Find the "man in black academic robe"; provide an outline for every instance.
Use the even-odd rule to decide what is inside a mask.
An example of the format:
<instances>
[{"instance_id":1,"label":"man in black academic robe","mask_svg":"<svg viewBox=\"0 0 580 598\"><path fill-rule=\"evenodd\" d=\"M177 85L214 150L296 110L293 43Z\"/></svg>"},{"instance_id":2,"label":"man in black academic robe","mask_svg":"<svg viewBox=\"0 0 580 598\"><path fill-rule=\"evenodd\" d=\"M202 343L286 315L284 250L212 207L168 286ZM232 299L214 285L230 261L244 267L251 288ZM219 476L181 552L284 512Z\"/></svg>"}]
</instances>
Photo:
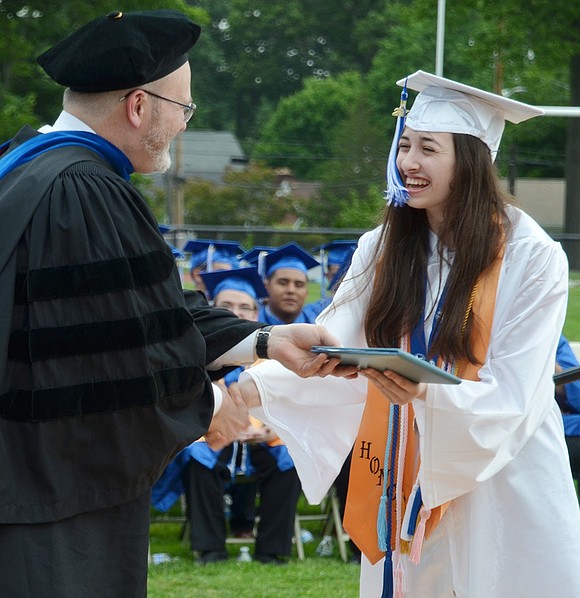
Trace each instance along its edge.
<instances>
[{"instance_id":1,"label":"man in black academic robe","mask_svg":"<svg viewBox=\"0 0 580 598\"><path fill-rule=\"evenodd\" d=\"M214 376L222 377L230 348L250 362L254 355L256 323L238 320L228 311L209 308L194 293L185 298L173 257L146 202L128 180L131 171L150 172L165 161L171 139L184 128L193 111L187 53L199 37L199 28L180 13L164 10L139 13L112 13L81 28L41 56L38 62L53 79L66 86L64 110L54 127L43 135L25 127L10 143L0 147L0 403L0 595L10 597L143 597L146 586L150 488L176 452L202 435L225 446L246 423L247 409L213 386L205 366L215 367ZM333 344L320 326L293 332L272 330L268 352L303 374L328 373L323 362L304 351L313 344Z\"/></svg>"}]
</instances>

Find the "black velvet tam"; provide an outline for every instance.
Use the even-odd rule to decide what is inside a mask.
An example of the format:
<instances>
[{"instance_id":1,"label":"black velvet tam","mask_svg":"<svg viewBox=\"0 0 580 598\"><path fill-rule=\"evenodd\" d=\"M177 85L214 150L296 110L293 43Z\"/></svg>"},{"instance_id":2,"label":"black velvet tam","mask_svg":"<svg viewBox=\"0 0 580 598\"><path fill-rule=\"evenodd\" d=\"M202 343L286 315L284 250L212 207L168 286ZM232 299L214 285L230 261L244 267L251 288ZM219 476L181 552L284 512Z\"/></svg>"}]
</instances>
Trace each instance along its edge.
<instances>
[{"instance_id":1,"label":"black velvet tam","mask_svg":"<svg viewBox=\"0 0 580 598\"><path fill-rule=\"evenodd\" d=\"M129 89L157 80L173 72L188 60L187 52L197 43L201 29L181 12L170 10L153 10L140 12L112 12L87 24L73 33L38 57L38 62L48 75L59 84L69 87L74 91L90 93Z\"/></svg>"}]
</instances>

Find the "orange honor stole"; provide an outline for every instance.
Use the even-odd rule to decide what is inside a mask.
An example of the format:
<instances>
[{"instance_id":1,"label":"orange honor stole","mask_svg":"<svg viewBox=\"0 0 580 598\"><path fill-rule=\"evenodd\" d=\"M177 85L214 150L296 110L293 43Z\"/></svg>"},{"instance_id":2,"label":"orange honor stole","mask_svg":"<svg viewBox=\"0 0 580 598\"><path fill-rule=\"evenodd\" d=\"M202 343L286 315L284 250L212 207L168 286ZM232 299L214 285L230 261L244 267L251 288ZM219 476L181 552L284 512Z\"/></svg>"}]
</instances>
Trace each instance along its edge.
<instances>
[{"instance_id":1,"label":"orange honor stole","mask_svg":"<svg viewBox=\"0 0 580 598\"><path fill-rule=\"evenodd\" d=\"M379 546L377 523L385 475L395 475L394 496L387 498L387 508L391 508L390 519L394 525L393 533L389 535L392 550L408 554L411 549L410 542L401 539L402 520L409 500L413 500L420 462L418 433L415 428L412 404L399 407L400 413L405 415L399 418L395 437L398 442L390 449L396 453L390 461L398 464L392 473L384 462L391 405L374 385L369 384L367 399L357 438L354 445L344 523L345 530L373 565L386 554ZM499 276L504 252L480 275L473 292L466 316L473 312L473 322L470 337L471 348L478 362L484 363L490 338ZM455 373L462 379L478 381L479 366L462 359L457 365ZM444 514L448 503L433 509L423 523L426 538Z\"/></svg>"}]
</instances>

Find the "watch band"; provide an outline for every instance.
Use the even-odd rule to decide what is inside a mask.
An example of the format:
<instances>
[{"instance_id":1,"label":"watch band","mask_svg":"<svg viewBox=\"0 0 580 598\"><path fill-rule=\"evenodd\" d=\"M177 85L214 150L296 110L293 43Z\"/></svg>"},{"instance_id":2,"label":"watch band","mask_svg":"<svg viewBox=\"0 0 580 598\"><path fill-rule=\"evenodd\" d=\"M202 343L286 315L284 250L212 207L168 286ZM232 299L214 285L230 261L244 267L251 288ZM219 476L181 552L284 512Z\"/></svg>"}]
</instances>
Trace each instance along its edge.
<instances>
[{"instance_id":1,"label":"watch band","mask_svg":"<svg viewBox=\"0 0 580 598\"><path fill-rule=\"evenodd\" d=\"M268 341L272 327L272 325L268 325L258 330L256 337L256 346L255 348L257 357L261 359L268 359Z\"/></svg>"}]
</instances>

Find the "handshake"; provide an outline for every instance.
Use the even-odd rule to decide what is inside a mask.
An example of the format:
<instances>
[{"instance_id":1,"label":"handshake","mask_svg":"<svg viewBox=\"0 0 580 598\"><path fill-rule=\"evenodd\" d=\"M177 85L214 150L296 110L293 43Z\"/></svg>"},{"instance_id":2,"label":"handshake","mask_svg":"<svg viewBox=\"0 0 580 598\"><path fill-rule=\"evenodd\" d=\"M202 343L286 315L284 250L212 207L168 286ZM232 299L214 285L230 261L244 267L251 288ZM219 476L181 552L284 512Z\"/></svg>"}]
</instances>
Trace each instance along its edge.
<instances>
[{"instance_id":1,"label":"handshake","mask_svg":"<svg viewBox=\"0 0 580 598\"><path fill-rule=\"evenodd\" d=\"M340 365L339 358L329 358L325 353L313 353L310 349L315 345L331 346L340 344L323 326L310 324L289 324L272 327L267 346L268 358L276 360L302 378L306 378L314 376L323 377L330 375L352 378L357 376L357 367ZM253 381L245 380L242 384L233 383L227 390L223 384L219 384L223 397L222 404L212 420L205 438L209 446L216 451L235 441L242 438L249 425L248 409L261 405L259 393Z\"/></svg>"}]
</instances>

